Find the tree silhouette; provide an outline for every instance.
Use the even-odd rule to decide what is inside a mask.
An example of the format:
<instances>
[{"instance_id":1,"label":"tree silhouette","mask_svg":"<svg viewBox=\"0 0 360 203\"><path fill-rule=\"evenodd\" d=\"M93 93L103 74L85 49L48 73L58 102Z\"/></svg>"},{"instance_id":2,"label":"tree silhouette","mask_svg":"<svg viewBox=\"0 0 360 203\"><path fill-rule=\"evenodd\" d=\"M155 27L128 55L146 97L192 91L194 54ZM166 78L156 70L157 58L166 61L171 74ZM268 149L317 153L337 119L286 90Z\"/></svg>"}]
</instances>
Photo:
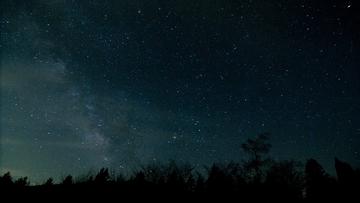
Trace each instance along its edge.
<instances>
[{"instance_id":1,"label":"tree silhouette","mask_svg":"<svg viewBox=\"0 0 360 203\"><path fill-rule=\"evenodd\" d=\"M107 168L101 168L101 169L95 177L94 182L97 184L103 184L107 182L110 178L110 176Z\"/></svg>"},{"instance_id":2,"label":"tree silhouette","mask_svg":"<svg viewBox=\"0 0 360 203\"><path fill-rule=\"evenodd\" d=\"M334 186L335 180L328 175L325 171L321 165L315 160L311 159L307 161L305 169L306 193L306 198L309 200L323 201L326 200L331 199L334 194Z\"/></svg>"},{"instance_id":3,"label":"tree silhouette","mask_svg":"<svg viewBox=\"0 0 360 203\"><path fill-rule=\"evenodd\" d=\"M337 175L338 183L339 188L338 189L339 196L354 198L355 194L359 193L360 191L359 186L359 180L354 169L352 168L350 164L344 162L339 160L340 159L335 158L335 167Z\"/></svg>"},{"instance_id":4,"label":"tree silhouette","mask_svg":"<svg viewBox=\"0 0 360 203\"><path fill-rule=\"evenodd\" d=\"M351 184L355 179L354 180L355 172L350 165L350 164L343 162L336 158L335 159L335 167L339 184L345 185L347 184Z\"/></svg>"},{"instance_id":5,"label":"tree silhouette","mask_svg":"<svg viewBox=\"0 0 360 203\"><path fill-rule=\"evenodd\" d=\"M208 168L208 178L206 182L207 188L208 189L210 193L219 193L219 192L223 193L228 190L231 185L232 180L231 179L228 174L226 174L225 170L224 170L218 165L214 164L209 170Z\"/></svg>"},{"instance_id":6,"label":"tree silhouette","mask_svg":"<svg viewBox=\"0 0 360 203\"><path fill-rule=\"evenodd\" d=\"M316 160L311 159L306 162L305 171L301 170L302 164L296 161L291 160L273 161L268 156L271 146L268 142L267 134L261 134L254 139L248 139L241 147L250 157L248 161L242 164L233 162L226 164L218 163L199 171L189 164L181 164L171 161L166 164L153 164L142 167L127 176L113 172L109 174L109 169L101 168L95 175L92 171L86 175L73 178L70 174L59 183L54 183L51 177L43 185L31 185L26 177L13 179L9 171L0 177L0 191L6 191L1 194L14 192L16 193L37 194L50 193L53 197L72 195L84 198L100 197L103 201L105 197L113 198L127 195L131 198L142 197L163 197L169 195L172 199L167 200L179 200L185 197L190 199L209 201L219 197L224 201L231 198L242 201L309 202L324 202L329 201L348 202L359 199L360 189L360 170L352 168L348 163L335 159L335 167L337 175L337 179L330 176Z\"/></svg>"},{"instance_id":7,"label":"tree silhouette","mask_svg":"<svg viewBox=\"0 0 360 203\"><path fill-rule=\"evenodd\" d=\"M73 177L70 175L69 175L65 177L62 182L62 185L69 186L67 185L72 185L73 183Z\"/></svg>"},{"instance_id":8,"label":"tree silhouette","mask_svg":"<svg viewBox=\"0 0 360 203\"><path fill-rule=\"evenodd\" d=\"M10 172L5 173L1 178L0 176L0 186L9 186L13 185L13 182L12 177Z\"/></svg>"},{"instance_id":9,"label":"tree silhouette","mask_svg":"<svg viewBox=\"0 0 360 203\"><path fill-rule=\"evenodd\" d=\"M54 185L53 180L53 178L48 178L43 185L49 187Z\"/></svg>"},{"instance_id":10,"label":"tree silhouette","mask_svg":"<svg viewBox=\"0 0 360 203\"><path fill-rule=\"evenodd\" d=\"M266 178L267 192L273 197L280 197L285 200L299 200L302 198L303 178L303 174L297 169L300 164L294 161L282 161L274 163L269 170L267 171Z\"/></svg>"},{"instance_id":11,"label":"tree silhouette","mask_svg":"<svg viewBox=\"0 0 360 203\"><path fill-rule=\"evenodd\" d=\"M254 182L259 182L261 181L262 173L261 168L265 163L269 161L269 160L265 158L266 156L269 152L271 148L271 144L267 143L267 142L269 138L269 133L262 133L264 134L260 134L254 139L249 139L244 143L241 146L244 152L250 155L250 159L245 163L245 168L250 172L250 176L253 178Z\"/></svg>"},{"instance_id":12,"label":"tree silhouette","mask_svg":"<svg viewBox=\"0 0 360 203\"><path fill-rule=\"evenodd\" d=\"M204 193L205 191L205 179L201 173L197 173L196 184L194 190L195 193L200 194Z\"/></svg>"},{"instance_id":13,"label":"tree silhouette","mask_svg":"<svg viewBox=\"0 0 360 203\"><path fill-rule=\"evenodd\" d=\"M14 184L15 186L20 187L24 187L29 185L28 177L22 177L18 179L14 182Z\"/></svg>"}]
</instances>

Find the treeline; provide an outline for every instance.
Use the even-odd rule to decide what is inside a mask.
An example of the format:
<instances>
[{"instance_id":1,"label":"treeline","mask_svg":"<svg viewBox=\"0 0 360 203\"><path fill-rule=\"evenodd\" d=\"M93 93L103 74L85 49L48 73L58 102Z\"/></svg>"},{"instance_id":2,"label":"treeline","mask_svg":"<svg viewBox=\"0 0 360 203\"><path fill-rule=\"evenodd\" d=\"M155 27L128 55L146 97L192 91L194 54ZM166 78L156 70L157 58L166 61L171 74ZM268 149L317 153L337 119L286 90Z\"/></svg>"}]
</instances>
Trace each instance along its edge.
<instances>
[{"instance_id":1,"label":"treeline","mask_svg":"<svg viewBox=\"0 0 360 203\"><path fill-rule=\"evenodd\" d=\"M349 200L354 201L359 200L360 192L360 170L352 168L348 163L335 159L336 177L329 175L317 161L313 159L308 160L304 165L294 160L276 161L272 160L268 155L271 145L267 143L267 135L261 135L254 139L250 139L242 145L243 150L248 153L250 158L242 163L214 164L210 167L205 167L204 172L199 172L189 164L180 165L172 161L167 164L154 164L143 167L129 176L113 173L104 168L94 175L88 175L79 179L69 175L56 184L51 177L41 185L31 186L26 177L13 180L9 172L0 177L0 191L33 194L53 194L53 196L70 194L89 198L94 197L112 197L125 196L138 197L142 196L149 197L168 197L178 200L182 198L200 198L204 199L219 198L231 198L239 201L244 200L283 200L295 202L312 201L340 201Z\"/></svg>"}]
</instances>

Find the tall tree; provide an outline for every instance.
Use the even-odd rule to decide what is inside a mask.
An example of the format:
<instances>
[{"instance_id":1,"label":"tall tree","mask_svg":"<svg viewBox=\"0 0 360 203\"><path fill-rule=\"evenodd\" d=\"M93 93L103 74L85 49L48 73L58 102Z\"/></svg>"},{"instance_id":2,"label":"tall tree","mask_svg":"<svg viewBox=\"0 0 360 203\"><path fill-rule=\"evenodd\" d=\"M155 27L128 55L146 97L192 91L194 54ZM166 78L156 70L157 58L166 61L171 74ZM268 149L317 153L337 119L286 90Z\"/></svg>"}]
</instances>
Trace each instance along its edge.
<instances>
[{"instance_id":1,"label":"tall tree","mask_svg":"<svg viewBox=\"0 0 360 203\"><path fill-rule=\"evenodd\" d=\"M267 133L263 133L258 135L255 139L249 139L244 143L241 146L244 152L248 154L249 154L250 158L245 164L245 166L251 173L254 179L254 181L258 182L261 180L262 174L261 168L269 159L265 156L267 156L271 148L271 144L268 143L269 135L271 134Z\"/></svg>"}]
</instances>

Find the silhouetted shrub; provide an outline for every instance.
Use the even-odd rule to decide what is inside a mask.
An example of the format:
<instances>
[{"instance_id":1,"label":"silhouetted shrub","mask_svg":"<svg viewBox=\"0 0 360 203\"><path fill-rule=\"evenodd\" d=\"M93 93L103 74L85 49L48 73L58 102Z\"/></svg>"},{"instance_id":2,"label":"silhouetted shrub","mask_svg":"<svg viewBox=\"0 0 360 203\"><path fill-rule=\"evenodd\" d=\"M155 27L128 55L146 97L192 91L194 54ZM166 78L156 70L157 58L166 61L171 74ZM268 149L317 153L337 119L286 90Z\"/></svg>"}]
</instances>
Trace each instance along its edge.
<instances>
[{"instance_id":1,"label":"silhouetted shrub","mask_svg":"<svg viewBox=\"0 0 360 203\"><path fill-rule=\"evenodd\" d=\"M71 175L67 175L69 176L66 176L63 180L61 184L67 186L68 185L72 185L73 183L73 177Z\"/></svg>"},{"instance_id":2,"label":"silhouetted shrub","mask_svg":"<svg viewBox=\"0 0 360 203\"><path fill-rule=\"evenodd\" d=\"M8 172L6 173L2 176L0 178L0 186L4 186L4 187L13 185L13 182L12 177L10 173L11 172Z\"/></svg>"},{"instance_id":3,"label":"silhouetted shrub","mask_svg":"<svg viewBox=\"0 0 360 203\"><path fill-rule=\"evenodd\" d=\"M45 186L49 187L54 185L53 180L53 178L48 178L43 185L44 186Z\"/></svg>"},{"instance_id":4,"label":"silhouetted shrub","mask_svg":"<svg viewBox=\"0 0 360 203\"><path fill-rule=\"evenodd\" d=\"M28 177L22 177L18 179L14 182L14 184L15 186L20 187L24 187L29 185Z\"/></svg>"}]
</instances>

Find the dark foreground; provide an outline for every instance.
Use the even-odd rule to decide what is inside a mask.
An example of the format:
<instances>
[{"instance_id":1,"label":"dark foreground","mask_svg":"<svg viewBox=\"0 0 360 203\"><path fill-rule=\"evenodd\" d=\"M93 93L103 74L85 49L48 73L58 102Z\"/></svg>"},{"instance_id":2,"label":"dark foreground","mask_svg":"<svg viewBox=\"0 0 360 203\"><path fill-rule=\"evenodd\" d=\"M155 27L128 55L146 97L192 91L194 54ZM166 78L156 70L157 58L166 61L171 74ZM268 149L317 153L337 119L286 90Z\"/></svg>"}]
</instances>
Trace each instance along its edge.
<instances>
[{"instance_id":1,"label":"dark foreground","mask_svg":"<svg viewBox=\"0 0 360 203\"><path fill-rule=\"evenodd\" d=\"M359 170L354 170L349 164L335 159L335 166L337 173L336 177L332 177L326 173L317 161L311 159L306 163L305 170L301 170L298 163L291 161L271 162L264 164L262 169L249 167L248 163L240 164L232 163L224 165L216 164L206 169L205 173L196 172L189 164L180 166L172 162L167 165L155 165L144 167L128 178L121 175L111 175L108 169L101 169L96 175L90 175L80 178L74 178L69 175L60 182L55 184L51 178L41 185L30 186L26 178L13 179L9 172L0 177L1 196L10 198L14 200L35 198L39 200L50 201L60 200L64 201L77 199L82 200L105 200L121 202L127 200L162 200L167 202L196 200L203 201L216 200L220 202L275 201L304 202L323 202L327 201L358 202L360 198L360 175Z\"/></svg>"}]
</instances>

